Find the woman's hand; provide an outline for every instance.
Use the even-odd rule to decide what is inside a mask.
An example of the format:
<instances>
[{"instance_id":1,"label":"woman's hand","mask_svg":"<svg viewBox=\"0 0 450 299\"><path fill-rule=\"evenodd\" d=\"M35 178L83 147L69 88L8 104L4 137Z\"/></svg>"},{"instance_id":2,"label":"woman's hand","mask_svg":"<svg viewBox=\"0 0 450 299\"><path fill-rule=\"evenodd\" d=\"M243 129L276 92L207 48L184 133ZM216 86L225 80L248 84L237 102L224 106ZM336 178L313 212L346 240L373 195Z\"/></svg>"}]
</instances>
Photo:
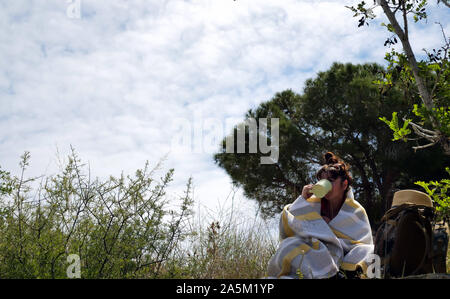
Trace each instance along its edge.
<instances>
[{"instance_id":1,"label":"woman's hand","mask_svg":"<svg viewBox=\"0 0 450 299\"><path fill-rule=\"evenodd\" d=\"M311 190L313 186L313 184L307 184L309 185L305 185L302 190L302 194L301 194L304 199L307 199L312 196Z\"/></svg>"}]
</instances>

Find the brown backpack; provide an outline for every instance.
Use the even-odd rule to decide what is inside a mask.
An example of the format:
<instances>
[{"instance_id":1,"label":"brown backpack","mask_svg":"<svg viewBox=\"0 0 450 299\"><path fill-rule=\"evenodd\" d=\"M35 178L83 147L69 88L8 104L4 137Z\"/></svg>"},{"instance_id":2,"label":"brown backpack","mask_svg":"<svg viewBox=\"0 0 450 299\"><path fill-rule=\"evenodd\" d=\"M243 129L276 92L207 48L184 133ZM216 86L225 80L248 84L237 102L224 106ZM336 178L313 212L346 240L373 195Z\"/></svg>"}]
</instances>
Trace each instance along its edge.
<instances>
[{"instance_id":1,"label":"brown backpack","mask_svg":"<svg viewBox=\"0 0 450 299\"><path fill-rule=\"evenodd\" d=\"M385 213L381 220L381 224L377 230L375 237L375 253L380 256L382 271L384 278L399 277L430 273L445 273L446 267L445 263L448 237L446 233L442 229L434 231L432 225L434 217L434 209L430 198L425 194L421 192L413 190L403 190L395 193L392 208ZM442 247L445 242L445 248Z\"/></svg>"},{"instance_id":2,"label":"brown backpack","mask_svg":"<svg viewBox=\"0 0 450 299\"><path fill-rule=\"evenodd\" d=\"M424 206L419 206L412 204L404 204L400 206L392 208L383 216L381 225L378 229L375 238L375 253L381 257L382 272L385 278L406 276L433 272L431 251L433 234L431 225L431 221L433 217L433 212L432 208Z\"/></svg>"}]
</instances>

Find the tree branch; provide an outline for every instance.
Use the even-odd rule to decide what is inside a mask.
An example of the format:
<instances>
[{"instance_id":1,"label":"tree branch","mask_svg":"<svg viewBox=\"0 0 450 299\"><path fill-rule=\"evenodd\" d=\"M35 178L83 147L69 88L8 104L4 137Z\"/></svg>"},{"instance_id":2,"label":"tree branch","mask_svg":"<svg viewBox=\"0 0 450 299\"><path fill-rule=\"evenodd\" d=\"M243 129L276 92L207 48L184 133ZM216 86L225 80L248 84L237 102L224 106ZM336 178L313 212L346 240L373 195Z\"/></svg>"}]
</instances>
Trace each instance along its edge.
<instances>
[{"instance_id":1,"label":"tree branch","mask_svg":"<svg viewBox=\"0 0 450 299\"><path fill-rule=\"evenodd\" d=\"M402 13L404 25L404 29L405 37L409 44L409 32L408 28L407 13L405 5L405 1L400 1L402 8Z\"/></svg>"},{"instance_id":2,"label":"tree branch","mask_svg":"<svg viewBox=\"0 0 450 299\"><path fill-rule=\"evenodd\" d=\"M438 3L441 2L446 6L449 8L450 8L450 2L449 4L448 0L442 0L438 1Z\"/></svg>"},{"instance_id":3,"label":"tree branch","mask_svg":"<svg viewBox=\"0 0 450 299\"><path fill-rule=\"evenodd\" d=\"M420 150L418 149L422 149L433 146L437 143L435 142L431 143L430 143L426 145L420 146L411 147L415 150L414 151Z\"/></svg>"},{"instance_id":4,"label":"tree branch","mask_svg":"<svg viewBox=\"0 0 450 299\"><path fill-rule=\"evenodd\" d=\"M404 50L406 54L419 90L420 95L427 109L431 110L434 106L434 105L427 89L425 83L423 79L419 74L419 70L417 62L415 56L408 39L408 33L403 30L399 24L394 14L391 10L386 0L380 0L379 2L381 6L389 21L393 27L395 32L401 41ZM440 126L435 119L431 117L431 121L434 127L438 128ZM407 30L407 25L405 29Z\"/></svg>"},{"instance_id":5,"label":"tree branch","mask_svg":"<svg viewBox=\"0 0 450 299\"><path fill-rule=\"evenodd\" d=\"M432 139L431 141L435 141L434 139L439 139L439 132L434 131L426 129L410 121L409 124L411 124L413 129L418 135L428 139Z\"/></svg>"}]
</instances>

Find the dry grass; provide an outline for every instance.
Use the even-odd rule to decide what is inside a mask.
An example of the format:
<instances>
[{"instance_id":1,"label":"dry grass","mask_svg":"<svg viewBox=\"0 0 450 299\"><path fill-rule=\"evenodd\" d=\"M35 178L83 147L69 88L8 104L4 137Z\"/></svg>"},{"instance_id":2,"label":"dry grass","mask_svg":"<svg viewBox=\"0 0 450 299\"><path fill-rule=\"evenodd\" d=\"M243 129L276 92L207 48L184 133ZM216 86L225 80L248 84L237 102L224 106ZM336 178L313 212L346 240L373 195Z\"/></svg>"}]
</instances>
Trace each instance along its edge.
<instances>
[{"instance_id":1,"label":"dry grass","mask_svg":"<svg viewBox=\"0 0 450 299\"><path fill-rule=\"evenodd\" d=\"M256 215L248 215L249 208L237 208L232 206L232 208L198 216L198 221L191 223L191 237L185 241L171 262L166 264L163 277L176 278L219 279L250 279L261 278L265 276L268 263L275 251L278 244L273 231L273 223L269 224Z\"/></svg>"}]
</instances>

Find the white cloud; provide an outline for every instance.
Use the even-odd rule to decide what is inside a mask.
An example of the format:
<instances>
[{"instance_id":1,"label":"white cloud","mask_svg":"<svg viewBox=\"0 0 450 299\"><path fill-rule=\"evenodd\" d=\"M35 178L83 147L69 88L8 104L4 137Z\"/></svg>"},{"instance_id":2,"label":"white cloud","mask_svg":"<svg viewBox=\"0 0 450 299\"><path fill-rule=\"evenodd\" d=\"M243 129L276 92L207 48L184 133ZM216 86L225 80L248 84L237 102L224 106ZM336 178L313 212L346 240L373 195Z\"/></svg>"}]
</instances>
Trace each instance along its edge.
<instances>
[{"instance_id":1,"label":"white cloud","mask_svg":"<svg viewBox=\"0 0 450 299\"><path fill-rule=\"evenodd\" d=\"M175 131L174 120L180 117L195 122L194 116L200 109L204 118L214 118L225 126L225 120L231 118L242 119L246 111L269 99L277 92L289 88L300 92L305 80L328 68L332 62L383 62L384 52L383 43L388 34L377 24L357 29L357 21L344 6L353 4L340 1L244 1L194 1L106 1L81 0L81 19L71 19L66 15L67 1L9 1L0 3L0 132L0 166L17 172L18 157L26 150L32 151L31 175L54 170L56 148L68 155L70 143L76 148L81 158L89 162L94 173L101 176L112 174L131 173L147 160L154 164L168 152L167 166L176 168L173 190L181 190L189 176L193 175L196 186L196 199L203 202L226 197L230 190L230 180L223 171L213 164L212 155L205 153L180 153L170 148ZM427 26L413 33L418 47L439 43L440 31Z\"/></svg>"}]
</instances>

